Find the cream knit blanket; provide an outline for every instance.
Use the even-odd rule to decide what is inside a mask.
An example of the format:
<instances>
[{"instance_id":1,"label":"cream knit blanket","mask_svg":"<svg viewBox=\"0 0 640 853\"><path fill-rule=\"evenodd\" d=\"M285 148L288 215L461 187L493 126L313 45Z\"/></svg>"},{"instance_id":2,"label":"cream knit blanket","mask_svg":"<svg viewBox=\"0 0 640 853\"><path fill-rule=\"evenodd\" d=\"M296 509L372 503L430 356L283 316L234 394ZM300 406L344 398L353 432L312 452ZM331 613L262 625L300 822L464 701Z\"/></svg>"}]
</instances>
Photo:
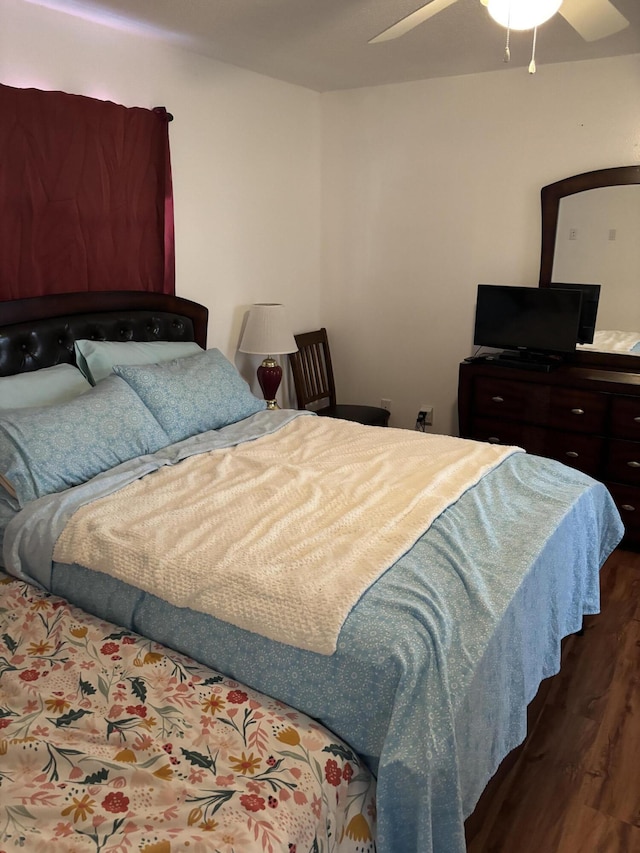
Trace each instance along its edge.
<instances>
[{"instance_id":1,"label":"cream knit blanket","mask_svg":"<svg viewBox=\"0 0 640 853\"><path fill-rule=\"evenodd\" d=\"M480 478L516 449L406 430L374 428L328 418L298 417L273 434L237 446L197 455L143 477L114 494L88 504L73 515L55 546L54 559L107 573L179 606L199 611L286 644L324 654L333 654L343 621L366 589L415 543L434 519Z\"/></svg>"}]
</instances>

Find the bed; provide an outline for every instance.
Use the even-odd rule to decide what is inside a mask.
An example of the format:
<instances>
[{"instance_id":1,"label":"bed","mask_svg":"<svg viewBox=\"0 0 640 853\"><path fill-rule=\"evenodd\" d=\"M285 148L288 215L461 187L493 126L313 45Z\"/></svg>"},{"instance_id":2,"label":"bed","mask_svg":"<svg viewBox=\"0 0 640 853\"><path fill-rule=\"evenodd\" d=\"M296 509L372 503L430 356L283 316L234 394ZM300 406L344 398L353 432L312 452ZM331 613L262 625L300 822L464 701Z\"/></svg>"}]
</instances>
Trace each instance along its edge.
<instances>
[{"instance_id":1,"label":"bed","mask_svg":"<svg viewBox=\"0 0 640 853\"><path fill-rule=\"evenodd\" d=\"M29 418L0 413L0 427L16 451L11 459L0 455L5 494L3 562L14 581L54 595L142 642L159 644L250 689L274 698L337 739L358 783L358 813L339 819L350 831L331 843L354 843L386 853L463 853L464 822L505 755L526 737L526 709L541 681L559 670L561 638L580 629L583 616L599 611L599 568L623 536L621 520L605 487L577 471L518 450L403 430L378 430L295 411L267 412L218 352L208 350L158 363L118 364L88 391ZM205 344L206 317L198 305L164 304L165 318L152 300L136 315L147 297L110 294L104 324L89 330L97 311L92 294L72 297L74 306L28 300L10 304L0 324L0 372L8 377L65 362L73 366L78 338L177 342ZM63 433L77 451L52 464L48 449ZM90 454L100 429L108 434L110 417L127 427ZM376 776L375 827L371 815L371 777ZM128 430L128 449L118 450Z\"/></svg>"},{"instance_id":2,"label":"bed","mask_svg":"<svg viewBox=\"0 0 640 853\"><path fill-rule=\"evenodd\" d=\"M600 352L615 353L640 354L640 333L636 332L605 330L597 330L594 335L594 341L590 344L580 344L578 349L587 351L591 350Z\"/></svg>"}]
</instances>

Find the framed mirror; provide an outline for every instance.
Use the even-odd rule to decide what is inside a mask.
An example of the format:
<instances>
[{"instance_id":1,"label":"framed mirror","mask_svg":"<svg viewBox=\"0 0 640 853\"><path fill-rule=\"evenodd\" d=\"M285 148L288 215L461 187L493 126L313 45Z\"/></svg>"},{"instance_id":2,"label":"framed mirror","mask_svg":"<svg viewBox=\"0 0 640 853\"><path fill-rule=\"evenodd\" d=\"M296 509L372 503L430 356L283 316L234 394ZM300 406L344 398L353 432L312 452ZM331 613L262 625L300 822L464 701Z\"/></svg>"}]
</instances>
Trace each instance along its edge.
<instances>
[{"instance_id":1,"label":"framed mirror","mask_svg":"<svg viewBox=\"0 0 640 853\"><path fill-rule=\"evenodd\" d=\"M553 282L601 285L596 334L592 345L578 347L574 363L613 369L640 372L640 165L597 170L572 176L543 187L541 191L542 235L539 286L548 287Z\"/></svg>"}]
</instances>

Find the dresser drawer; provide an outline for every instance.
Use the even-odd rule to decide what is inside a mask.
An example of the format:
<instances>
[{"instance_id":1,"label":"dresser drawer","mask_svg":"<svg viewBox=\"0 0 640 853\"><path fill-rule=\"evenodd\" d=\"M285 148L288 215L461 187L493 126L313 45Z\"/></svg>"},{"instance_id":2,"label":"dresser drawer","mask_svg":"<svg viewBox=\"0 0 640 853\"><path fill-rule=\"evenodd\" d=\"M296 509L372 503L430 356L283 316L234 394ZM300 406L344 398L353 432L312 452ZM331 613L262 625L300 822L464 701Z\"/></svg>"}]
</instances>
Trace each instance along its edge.
<instances>
[{"instance_id":1,"label":"dresser drawer","mask_svg":"<svg viewBox=\"0 0 640 853\"><path fill-rule=\"evenodd\" d=\"M544 449L544 455L553 458L596 478L600 476L601 462L605 440L599 436L587 435L583 434L549 430L546 434Z\"/></svg>"},{"instance_id":2,"label":"dresser drawer","mask_svg":"<svg viewBox=\"0 0 640 853\"><path fill-rule=\"evenodd\" d=\"M640 442L621 440L610 440L608 449L605 473L605 479L628 484L640 486Z\"/></svg>"},{"instance_id":3,"label":"dresser drawer","mask_svg":"<svg viewBox=\"0 0 640 853\"><path fill-rule=\"evenodd\" d=\"M547 386L489 377L479 377L474 385L473 404L476 415L491 418L495 417L541 424L546 423L549 406L550 390Z\"/></svg>"},{"instance_id":4,"label":"dresser drawer","mask_svg":"<svg viewBox=\"0 0 640 853\"><path fill-rule=\"evenodd\" d=\"M611 402L611 413L610 434L616 438L634 439L640 442L640 397L613 396Z\"/></svg>"},{"instance_id":5,"label":"dresser drawer","mask_svg":"<svg viewBox=\"0 0 640 853\"><path fill-rule=\"evenodd\" d=\"M606 484L619 510L625 529L625 537L622 546L633 547L640 547L640 488L607 482Z\"/></svg>"},{"instance_id":6,"label":"dresser drawer","mask_svg":"<svg viewBox=\"0 0 640 853\"><path fill-rule=\"evenodd\" d=\"M519 446L531 453L543 454L545 439L545 429L520 422L490 418L478 417L473 420L472 433L471 437L478 440L496 444Z\"/></svg>"},{"instance_id":7,"label":"dresser drawer","mask_svg":"<svg viewBox=\"0 0 640 853\"><path fill-rule=\"evenodd\" d=\"M586 432L593 434L601 434L605 431L608 400L607 395L563 387L554 387L551 392L550 408L547 422L549 426L558 429Z\"/></svg>"},{"instance_id":8,"label":"dresser drawer","mask_svg":"<svg viewBox=\"0 0 640 853\"><path fill-rule=\"evenodd\" d=\"M602 434L605 428L608 400L606 395L565 387L552 387L532 383L506 380L488 377L479 377L474 386L474 408L476 414L485 417L496 417L514 420L522 420L532 424L543 425L556 429Z\"/></svg>"},{"instance_id":9,"label":"dresser drawer","mask_svg":"<svg viewBox=\"0 0 640 853\"><path fill-rule=\"evenodd\" d=\"M477 440L506 445L516 445L525 449L530 453L553 458L594 477L599 477L604 441L601 437L558 431L548 430L519 422L487 418L475 418L472 437Z\"/></svg>"}]
</instances>

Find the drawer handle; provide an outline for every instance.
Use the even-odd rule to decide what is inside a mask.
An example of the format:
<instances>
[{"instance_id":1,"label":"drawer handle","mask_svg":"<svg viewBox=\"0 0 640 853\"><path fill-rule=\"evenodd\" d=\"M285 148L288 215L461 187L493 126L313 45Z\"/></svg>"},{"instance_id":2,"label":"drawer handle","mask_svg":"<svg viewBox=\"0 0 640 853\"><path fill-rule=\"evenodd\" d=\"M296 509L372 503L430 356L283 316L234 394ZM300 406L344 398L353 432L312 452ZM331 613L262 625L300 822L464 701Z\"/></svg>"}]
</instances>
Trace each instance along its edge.
<instances>
[{"instance_id":1,"label":"drawer handle","mask_svg":"<svg viewBox=\"0 0 640 853\"><path fill-rule=\"evenodd\" d=\"M634 422L640 423L640 416L636 416L638 417L634 417Z\"/></svg>"},{"instance_id":2,"label":"drawer handle","mask_svg":"<svg viewBox=\"0 0 640 853\"><path fill-rule=\"evenodd\" d=\"M493 402L500 403L504 402L504 398L500 396L493 396L491 399Z\"/></svg>"},{"instance_id":3,"label":"drawer handle","mask_svg":"<svg viewBox=\"0 0 640 853\"><path fill-rule=\"evenodd\" d=\"M564 454L567 456L573 458L578 458L579 454L578 452L574 451L568 451Z\"/></svg>"},{"instance_id":4,"label":"drawer handle","mask_svg":"<svg viewBox=\"0 0 640 853\"><path fill-rule=\"evenodd\" d=\"M573 408L572 410L571 408L571 413L575 415L584 415L585 413L584 409L578 408Z\"/></svg>"},{"instance_id":5,"label":"drawer handle","mask_svg":"<svg viewBox=\"0 0 640 853\"><path fill-rule=\"evenodd\" d=\"M622 504L620 508L623 510L628 511L635 511L635 507L633 505L627 504Z\"/></svg>"},{"instance_id":6,"label":"drawer handle","mask_svg":"<svg viewBox=\"0 0 640 853\"><path fill-rule=\"evenodd\" d=\"M499 437L491 436L492 437L488 437L487 442L490 443L495 444L499 444L502 442L501 441Z\"/></svg>"},{"instance_id":7,"label":"drawer handle","mask_svg":"<svg viewBox=\"0 0 640 853\"><path fill-rule=\"evenodd\" d=\"M640 462L636 461L631 461L627 462L627 464L629 467L636 468L640 468Z\"/></svg>"}]
</instances>

